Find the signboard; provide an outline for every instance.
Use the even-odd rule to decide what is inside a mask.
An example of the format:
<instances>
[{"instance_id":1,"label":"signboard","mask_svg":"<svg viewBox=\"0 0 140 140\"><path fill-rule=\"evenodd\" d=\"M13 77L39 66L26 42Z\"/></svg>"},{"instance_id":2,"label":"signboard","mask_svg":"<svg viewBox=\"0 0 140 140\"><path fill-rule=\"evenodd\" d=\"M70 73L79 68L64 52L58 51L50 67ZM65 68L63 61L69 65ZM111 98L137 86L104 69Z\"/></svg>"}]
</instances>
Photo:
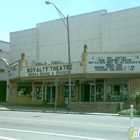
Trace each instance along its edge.
<instances>
[{"instance_id":1,"label":"signboard","mask_svg":"<svg viewBox=\"0 0 140 140\"><path fill-rule=\"evenodd\" d=\"M140 54L89 54L87 60L88 62L87 67L88 67L87 69L88 73L140 73Z\"/></svg>"},{"instance_id":2,"label":"signboard","mask_svg":"<svg viewBox=\"0 0 140 140\"><path fill-rule=\"evenodd\" d=\"M67 64L50 64L52 65L43 66L45 65L41 66L36 66L22 67L22 69L20 71L20 77L29 77L44 76L62 75L68 75L69 73L69 65ZM74 62L76 63L72 63L70 69L71 69L71 73L74 74L82 73L84 72L83 63L83 62ZM82 63L82 67L80 64Z\"/></svg>"},{"instance_id":3,"label":"signboard","mask_svg":"<svg viewBox=\"0 0 140 140\"><path fill-rule=\"evenodd\" d=\"M18 78L16 77L18 77L19 67L19 63L17 61L16 63L9 65L8 70L8 79Z\"/></svg>"}]
</instances>

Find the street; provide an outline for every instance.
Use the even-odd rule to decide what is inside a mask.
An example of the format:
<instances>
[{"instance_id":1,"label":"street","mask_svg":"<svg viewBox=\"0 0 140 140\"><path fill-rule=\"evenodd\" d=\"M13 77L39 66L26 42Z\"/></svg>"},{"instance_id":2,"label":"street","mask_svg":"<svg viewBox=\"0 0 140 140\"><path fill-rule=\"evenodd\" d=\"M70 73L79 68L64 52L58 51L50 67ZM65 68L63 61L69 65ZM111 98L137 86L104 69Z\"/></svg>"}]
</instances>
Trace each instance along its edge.
<instances>
[{"instance_id":1,"label":"street","mask_svg":"<svg viewBox=\"0 0 140 140\"><path fill-rule=\"evenodd\" d=\"M130 127L130 117L112 116L95 115L73 114L66 114L50 113L28 112L5 111L4 111L0 111L0 139L3 140L76 140L80 139L93 140L128 140L128 130ZM139 130L140 128L140 122L138 117L134 117L134 126L135 130ZM140 139L140 137L138 138L134 138L134 140Z\"/></svg>"}]
</instances>

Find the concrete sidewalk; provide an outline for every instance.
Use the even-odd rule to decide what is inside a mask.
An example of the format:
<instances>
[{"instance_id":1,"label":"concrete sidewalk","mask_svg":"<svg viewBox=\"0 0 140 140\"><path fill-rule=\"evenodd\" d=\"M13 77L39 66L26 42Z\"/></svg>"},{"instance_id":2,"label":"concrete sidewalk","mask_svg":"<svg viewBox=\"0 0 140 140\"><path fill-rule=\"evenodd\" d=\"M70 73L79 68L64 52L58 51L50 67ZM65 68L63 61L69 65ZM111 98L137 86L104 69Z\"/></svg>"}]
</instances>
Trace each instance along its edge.
<instances>
[{"instance_id":1,"label":"concrete sidewalk","mask_svg":"<svg viewBox=\"0 0 140 140\"><path fill-rule=\"evenodd\" d=\"M57 106L56 110L54 105L20 105L12 104L4 103L0 103L0 111L14 111L29 112L35 112L50 113L54 113L69 114L81 114L85 115L83 114L88 115L107 115L114 116L118 116L118 114L104 113L88 112L86 112L67 110L67 106Z\"/></svg>"}]
</instances>

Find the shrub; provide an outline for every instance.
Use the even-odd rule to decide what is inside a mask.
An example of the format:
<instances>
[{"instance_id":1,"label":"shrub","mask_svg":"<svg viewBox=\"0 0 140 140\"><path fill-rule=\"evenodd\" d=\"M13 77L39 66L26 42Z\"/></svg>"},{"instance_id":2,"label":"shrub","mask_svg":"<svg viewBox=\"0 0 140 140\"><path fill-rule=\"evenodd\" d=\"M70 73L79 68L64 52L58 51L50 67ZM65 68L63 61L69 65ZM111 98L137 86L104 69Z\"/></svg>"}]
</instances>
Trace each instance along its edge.
<instances>
[{"instance_id":1,"label":"shrub","mask_svg":"<svg viewBox=\"0 0 140 140\"><path fill-rule=\"evenodd\" d=\"M136 91L135 93L130 94L130 101L133 105L135 102L136 106L136 109L138 109L138 106L140 102L140 91Z\"/></svg>"},{"instance_id":2,"label":"shrub","mask_svg":"<svg viewBox=\"0 0 140 140\"><path fill-rule=\"evenodd\" d=\"M126 110L119 111L118 114L123 115L130 115L130 109L126 109ZM133 115L140 115L140 110L138 111L135 109L133 109Z\"/></svg>"}]
</instances>

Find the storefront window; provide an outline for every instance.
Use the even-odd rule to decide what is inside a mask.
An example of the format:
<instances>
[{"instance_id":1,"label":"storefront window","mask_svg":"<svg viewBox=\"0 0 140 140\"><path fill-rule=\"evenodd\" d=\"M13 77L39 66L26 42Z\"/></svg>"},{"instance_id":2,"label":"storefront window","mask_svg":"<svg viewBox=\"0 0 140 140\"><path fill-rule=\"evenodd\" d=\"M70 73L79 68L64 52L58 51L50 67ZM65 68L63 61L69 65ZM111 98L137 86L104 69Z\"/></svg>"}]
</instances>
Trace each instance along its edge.
<instances>
[{"instance_id":1,"label":"storefront window","mask_svg":"<svg viewBox=\"0 0 140 140\"><path fill-rule=\"evenodd\" d=\"M97 79L95 80L96 82L96 101L104 101L104 79Z\"/></svg>"},{"instance_id":2,"label":"storefront window","mask_svg":"<svg viewBox=\"0 0 140 140\"><path fill-rule=\"evenodd\" d=\"M33 99L36 100L41 100L42 98L42 86L34 86Z\"/></svg>"},{"instance_id":3,"label":"storefront window","mask_svg":"<svg viewBox=\"0 0 140 140\"><path fill-rule=\"evenodd\" d=\"M34 82L33 91L33 100L42 100L43 99L42 95L43 97L43 87L42 89L43 85L42 87L42 82Z\"/></svg>"},{"instance_id":4,"label":"storefront window","mask_svg":"<svg viewBox=\"0 0 140 140\"><path fill-rule=\"evenodd\" d=\"M96 84L96 101L103 101L104 95L104 91L103 84Z\"/></svg>"},{"instance_id":5,"label":"storefront window","mask_svg":"<svg viewBox=\"0 0 140 140\"><path fill-rule=\"evenodd\" d=\"M113 85L109 84L107 85L106 86L106 101L123 101L128 99L128 85L126 84L111 84Z\"/></svg>"},{"instance_id":6,"label":"storefront window","mask_svg":"<svg viewBox=\"0 0 140 140\"><path fill-rule=\"evenodd\" d=\"M25 96L23 95L30 96L32 95L32 83L30 82L19 82L18 85L18 95L21 96Z\"/></svg>"}]
</instances>

